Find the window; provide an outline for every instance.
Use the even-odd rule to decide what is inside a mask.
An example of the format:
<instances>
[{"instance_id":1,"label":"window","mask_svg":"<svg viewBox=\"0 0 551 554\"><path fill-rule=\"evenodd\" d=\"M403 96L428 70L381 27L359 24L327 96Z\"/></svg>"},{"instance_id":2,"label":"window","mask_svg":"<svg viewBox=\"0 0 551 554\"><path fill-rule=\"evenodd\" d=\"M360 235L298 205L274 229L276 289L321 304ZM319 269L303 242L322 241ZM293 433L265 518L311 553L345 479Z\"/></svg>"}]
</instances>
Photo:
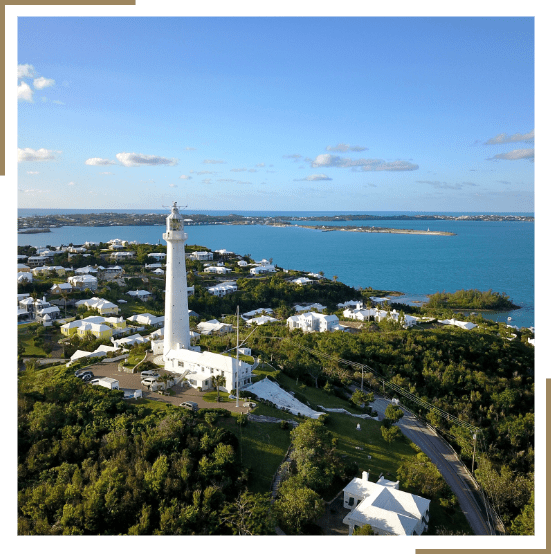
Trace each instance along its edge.
<instances>
[{"instance_id":1,"label":"window","mask_svg":"<svg viewBox=\"0 0 551 554\"><path fill-rule=\"evenodd\" d=\"M184 362L182 361L178 361L178 367L184 367Z\"/></svg>"},{"instance_id":2,"label":"window","mask_svg":"<svg viewBox=\"0 0 551 554\"><path fill-rule=\"evenodd\" d=\"M349 498L349 505L352 506L354 505L354 499L351 495Z\"/></svg>"},{"instance_id":3,"label":"window","mask_svg":"<svg viewBox=\"0 0 551 554\"><path fill-rule=\"evenodd\" d=\"M182 221L179 219L170 219L170 230L175 231L180 231L182 228Z\"/></svg>"}]
</instances>

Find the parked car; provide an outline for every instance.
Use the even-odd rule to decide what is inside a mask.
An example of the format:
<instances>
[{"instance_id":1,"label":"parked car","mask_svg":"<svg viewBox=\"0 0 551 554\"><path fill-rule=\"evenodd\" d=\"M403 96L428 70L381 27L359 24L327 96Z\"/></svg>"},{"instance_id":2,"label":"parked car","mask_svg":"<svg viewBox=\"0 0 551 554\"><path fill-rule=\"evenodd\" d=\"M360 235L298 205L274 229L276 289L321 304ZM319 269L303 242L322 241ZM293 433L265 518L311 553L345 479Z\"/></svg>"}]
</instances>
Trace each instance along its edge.
<instances>
[{"instance_id":1,"label":"parked car","mask_svg":"<svg viewBox=\"0 0 551 554\"><path fill-rule=\"evenodd\" d=\"M194 402L188 401L187 401L180 404L179 405L179 406L192 411L195 412L198 410L198 404Z\"/></svg>"},{"instance_id":2,"label":"parked car","mask_svg":"<svg viewBox=\"0 0 551 554\"><path fill-rule=\"evenodd\" d=\"M143 386L150 387L154 384L159 384L156 377L147 377L141 380L142 387Z\"/></svg>"},{"instance_id":3,"label":"parked car","mask_svg":"<svg viewBox=\"0 0 551 554\"><path fill-rule=\"evenodd\" d=\"M78 374L77 377L78 377L84 381L88 382L94 378L94 375L92 371L88 370Z\"/></svg>"},{"instance_id":4,"label":"parked car","mask_svg":"<svg viewBox=\"0 0 551 554\"><path fill-rule=\"evenodd\" d=\"M150 377L157 378L161 375L159 373L153 370L145 370L140 373L142 379L146 377Z\"/></svg>"},{"instance_id":5,"label":"parked car","mask_svg":"<svg viewBox=\"0 0 551 554\"><path fill-rule=\"evenodd\" d=\"M256 403L252 402L244 402L243 405L243 407L255 408L256 407Z\"/></svg>"}]
</instances>

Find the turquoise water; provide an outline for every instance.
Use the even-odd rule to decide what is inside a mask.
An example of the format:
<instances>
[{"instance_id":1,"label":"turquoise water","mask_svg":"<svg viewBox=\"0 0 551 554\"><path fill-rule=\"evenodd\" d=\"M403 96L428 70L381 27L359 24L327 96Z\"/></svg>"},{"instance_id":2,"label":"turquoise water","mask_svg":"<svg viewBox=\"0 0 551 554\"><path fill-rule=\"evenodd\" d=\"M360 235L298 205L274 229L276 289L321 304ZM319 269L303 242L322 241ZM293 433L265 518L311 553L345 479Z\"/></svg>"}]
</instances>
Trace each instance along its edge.
<instances>
[{"instance_id":1,"label":"turquoise water","mask_svg":"<svg viewBox=\"0 0 551 554\"><path fill-rule=\"evenodd\" d=\"M273 258L274 263L284 268L317 272L322 271L330 278L337 274L339 280L348 285L402 291L412 300L435 292L474 288L506 293L521 309L506 313L485 315L499 321L512 317L511 325L534 326L534 222L406 221L374 221L342 222L356 226L364 225L454 232L456 236L401 235L373 233L324 232L316 230L292 227L213 225L188 227L188 244L199 244L214 250L223 248L242 254L250 254L254 259ZM114 238L161 244L164 226L137 227L127 226L89 228L83 227L69 227L57 228L46 234L18 235L18 244L38 246L68 244L80 244L86 241L107 241ZM332 222L318 222L327 226Z\"/></svg>"}]
</instances>

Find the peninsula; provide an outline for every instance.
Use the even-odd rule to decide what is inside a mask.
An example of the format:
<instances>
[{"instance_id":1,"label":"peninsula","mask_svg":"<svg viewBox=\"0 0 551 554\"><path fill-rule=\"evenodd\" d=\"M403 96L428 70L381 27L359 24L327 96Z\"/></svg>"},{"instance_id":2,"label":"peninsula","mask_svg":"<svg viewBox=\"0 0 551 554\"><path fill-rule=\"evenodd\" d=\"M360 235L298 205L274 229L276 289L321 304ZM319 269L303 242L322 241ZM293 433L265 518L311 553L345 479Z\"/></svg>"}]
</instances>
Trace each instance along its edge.
<instances>
[{"instance_id":1,"label":"peninsula","mask_svg":"<svg viewBox=\"0 0 551 554\"><path fill-rule=\"evenodd\" d=\"M424 214L406 215L378 215L360 214L325 216L315 216L303 217L279 215L275 216L245 216L236 214L224 215L188 214L185 220L186 226L203 225L222 225L226 224L243 225L289 225L293 222L303 222L375 221L506 221L533 222L535 217L529 216L503 215L428 215ZM47 232L51 228L67 226L85 226L92 227L115 226L143 226L164 225L164 213L130 213L105 212L101 213L85 213L45 215L35 215L18 218L18 233L30 233ZM338 227L324 228L320 226L307 226L311 228L318 228L322 230L343 230L359 232L372 232L426 234L453 235L453 233L386 228L382 227L365 227L349 228Z\"/></svg>"}]
</instances>

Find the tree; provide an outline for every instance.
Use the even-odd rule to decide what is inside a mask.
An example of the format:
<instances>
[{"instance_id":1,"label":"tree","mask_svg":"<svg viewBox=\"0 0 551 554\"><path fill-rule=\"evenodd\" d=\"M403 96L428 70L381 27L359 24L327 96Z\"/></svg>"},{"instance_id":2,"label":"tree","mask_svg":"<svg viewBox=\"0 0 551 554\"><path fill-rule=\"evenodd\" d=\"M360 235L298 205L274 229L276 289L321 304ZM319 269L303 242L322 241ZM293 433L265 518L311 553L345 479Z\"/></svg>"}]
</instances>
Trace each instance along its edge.
<instances>
[{"instance_id":1,"label":"tree","mask_svg":"<svg viewBox=\"0 0 551 554\"><path fill-rule=\"evenodd\" d=\"M424 453L420 452L414 457L404 462L398 469L397 476L405 488L413 488L419 490L422 495L432 497L446 490L447 486L443 478L436 467Z\"/></svg>"},{"instance_id":2,"label":"tree","mask_svg":"<svg viewBox=\"0 0 551 554\"><path fill-rule=\"evenodd\" d=\"M383 439L390 444L400 437L402 434L399 428L393 426L389 427L381 426L381 432Z\"/></svg>"},{"instance_id":3,"label":"tree","mask_svg":"<svg viewBox=\"0 0 551 554\"><path fill-rule=\"evenodd\" d=\"M313 522L322 516L325 509L323 499L315 492L311 489L301 485L299 480L292 476L281 484L278 491L279 495L274 504L275 514L280 524L287 531L296 534L300 534L306 524Z\"/></svg>"},{"instance_id":4,"label":"tree","mask_svg":"<svg viewBox=\"0 0 551 554\"><path fill-rule=\"evenodd\" d=\"M391 423L395 423L402 418L404 414L402 410L396 406L392 404L388 404L385 410L385 418Z\"/></svg>"},{"instance_id":5,"label":"tree","mask_svg":"<svg viewBox=\"0 0 551 554\"><path fill-rule=\"evenodd\" d=\"M360 527L355 528L353 532L353 535L376 535L371 526L371 525L367 524Z\"/></svg>"},{"instance_id":6,"label":"tree","mask_svg":"<svg viewBox=\"0 0 551 554\"><path fill-rule=\"evenodd\" d=\"M263 535L274 534L275 524L275 519L271 509L271 498L269 493L252 493L245 491L240 493L233 503L226 504L222 510L220 520L235 535Z\"/></svg>"},{"instance_id":7,"label":"tree","mask_svg":"<svg viewBox=\"0 0 551 554\"><path fill-rule=\"evenodd\" d=\"M351 401L355 404L361 407L366 404L374 401L374 393L366 393L358 389L354 391L351 397Z\"/></svg>"},{"instance_id":8,"label":"tree","mask_svg":"<svg viewBox=\"0 0 551 554\"><path fill-rule=\"evenodd\" d=\"M534 535L534 492L532 491L530 502L525 505L520 515L517 516L514 520L511 527L511 533L517 535Z\"/></svg>"},{"instance_id":9,"label":"tree","mask_svg":"<svg viewBox=\"0 0 551 554\"><path fill-rule=\"evenodd\" d=\"M215 387L216 387L217 391L217 402L221 401L220 400L219 390L220 386L225 386L226 382L225 376L222 374L215 376L212 377L212 382Z\"/></svg>"}]
</instances>

